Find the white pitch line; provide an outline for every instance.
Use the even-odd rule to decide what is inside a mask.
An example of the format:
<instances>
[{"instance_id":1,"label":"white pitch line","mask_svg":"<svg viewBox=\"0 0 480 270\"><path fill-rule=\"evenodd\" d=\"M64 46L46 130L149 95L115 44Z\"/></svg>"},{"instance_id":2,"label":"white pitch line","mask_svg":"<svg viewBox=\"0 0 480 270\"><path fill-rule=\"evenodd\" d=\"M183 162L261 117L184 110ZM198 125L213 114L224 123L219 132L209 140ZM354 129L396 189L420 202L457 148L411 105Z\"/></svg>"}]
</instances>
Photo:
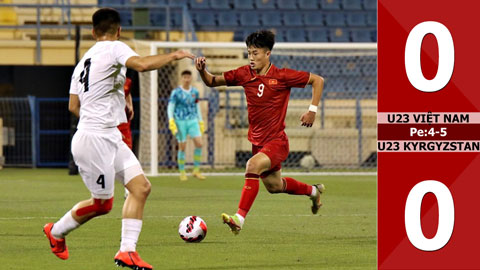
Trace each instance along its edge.
<instances>
[{"instance_id":1,"label":"white pitch line","mask_svg":"<svg viewBox=\"0 0 480 270\"><path fill-rule=\"evenodd\" d=\"M310 214L300 215L296 215L292 214L288 215L254 215L250 214L249 217L317 217L315 216L324 217L351 217L372 216L376 216L376 214L353 214L341 215L343 214L335 215L314 215ZM0 221L17 220L23 220L44 219L58 219L61 217L0 217ZM167 219L174 218L183 218L186 216L170 216L164 215L166 216L146 216L143 218L163 218ZM103 219L121 219L121 217L107 216L97 217ZM211 218L220 217L217 215L205 215L201 217L206 217Z\"/></svg>"}]
</instances>

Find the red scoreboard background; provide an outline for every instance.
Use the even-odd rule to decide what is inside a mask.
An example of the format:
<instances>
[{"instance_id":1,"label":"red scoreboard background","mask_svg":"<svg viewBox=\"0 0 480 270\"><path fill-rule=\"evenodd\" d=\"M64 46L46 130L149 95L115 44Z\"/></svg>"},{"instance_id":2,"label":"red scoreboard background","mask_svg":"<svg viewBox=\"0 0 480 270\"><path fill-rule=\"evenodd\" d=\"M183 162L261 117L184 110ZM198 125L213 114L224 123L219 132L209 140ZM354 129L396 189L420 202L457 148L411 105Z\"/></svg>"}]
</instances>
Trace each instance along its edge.
<instances>
[{"instance_id":1,"label":"red scoreboard background","mask_svg":"<svg viewBox=\"0 0 480 270\"><path fill-rule=\"evenodd\" d=\"M480 269L480 212L480 176L480 86L480 33L478 19L480 15L480 1L406 0L378 0L378 269Z\"/></svg>"}]
</instances>

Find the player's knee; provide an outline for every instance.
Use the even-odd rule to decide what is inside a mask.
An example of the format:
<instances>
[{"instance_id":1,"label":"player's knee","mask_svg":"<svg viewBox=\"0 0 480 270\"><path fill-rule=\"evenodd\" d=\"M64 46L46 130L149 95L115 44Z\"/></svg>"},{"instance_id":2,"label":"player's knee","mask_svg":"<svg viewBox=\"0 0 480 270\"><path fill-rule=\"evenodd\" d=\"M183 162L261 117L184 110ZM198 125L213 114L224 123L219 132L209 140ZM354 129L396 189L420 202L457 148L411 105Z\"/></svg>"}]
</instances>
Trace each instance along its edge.
<instances>
[{"instance_id":1,"label":"player's knee","mask_svg":"<svg viewBox=\"0 0 480 270\"><path fill-rule=\"evenodd\" d=\"M137 195L144 198L148 197L151 191L151 183L148 181L143 181L141 184L136 187L135 191L136 195Z\"/></svg>"},{"instance_id":2,"label":"player's knee","mask_svg":"<svg viewBox=\"0 0 480 270\"><path fill-rule=\"evenodd\" d=\"M272 194L281 193L283 192L282 186L277 185L273 184L266 184L265 186L268 192Z\"/></svg>"},{"instance_id":3,"label":"player's knee","mask_svg":"<svg viewBox=\"0 0 480 270\"><path fill-rule=\"evenodd\" d=\"M186 149L186 144L183 144L183 143L179 145L179 150L181 151L185 151Z\"/></svg>"},{"instance_id":4,"label":"player's knee","mask_svg":"<svg viewBox=\"0 0 480 270\"><path fill-rule=\"evenodd\" d=\"M250 158L247 162L246 167L246 172L249 173L260 174L260 168L259 164L251 159Z\"/></svg>"},{"instance_id":5,"label":"player's knee","mask_svg":"<svg viewBox=\"0 0 480 270\"><path fill-rule=\"evenodd\" d=\"M99 199L95 199L96 211L97 215L104 215L108 213L112 210L113 206L113 197L107 200L103 200L103 202Z\"/></svg>"}]
</instances>

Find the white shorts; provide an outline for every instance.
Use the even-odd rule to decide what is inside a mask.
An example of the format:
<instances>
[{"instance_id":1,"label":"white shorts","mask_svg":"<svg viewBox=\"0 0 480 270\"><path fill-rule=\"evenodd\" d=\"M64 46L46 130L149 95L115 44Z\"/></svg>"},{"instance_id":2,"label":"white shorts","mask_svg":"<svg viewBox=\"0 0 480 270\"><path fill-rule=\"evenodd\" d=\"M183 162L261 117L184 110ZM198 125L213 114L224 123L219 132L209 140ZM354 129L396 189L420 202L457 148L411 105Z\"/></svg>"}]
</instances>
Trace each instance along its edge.
<instances>
[{"instance_id":1,"label":"white shorts","mask_svg":"<svg viewBox=\"0 0 480 270\"><path fill-rule=\"evenodd\" d=\"M71 147L72 154L75 162L79 168L79 172L85 184L94 198L108 199L114 196L114 180L117 179L125 186L131 179L143 173L139 161L131 150L122 140L120 131L116 128L98 131L84 130L78 130L73 137Z\"/></svg>"}]
</instances>

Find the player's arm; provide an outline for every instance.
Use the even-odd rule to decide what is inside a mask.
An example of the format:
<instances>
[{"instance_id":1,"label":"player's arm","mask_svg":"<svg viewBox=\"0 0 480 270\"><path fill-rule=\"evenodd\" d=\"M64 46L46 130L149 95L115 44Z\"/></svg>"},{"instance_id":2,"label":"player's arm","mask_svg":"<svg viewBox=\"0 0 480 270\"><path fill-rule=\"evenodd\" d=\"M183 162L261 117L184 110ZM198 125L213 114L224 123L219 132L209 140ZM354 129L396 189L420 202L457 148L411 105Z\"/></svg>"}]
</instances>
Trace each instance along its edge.
<instances>
[{"instance_id":1,"label":"player's arm","mask_svg":"<svg viewBox=\"0 0 480 270\"><path fill-rule=\"evenodd\" d=\"M195 65L200 74L201 77L203 81L207 86L211 87L222 86L227 84L225 79L223 75L214 75L207 71L206 66L206 58L204 57L199 57L195 59Z\"/></svg>"},{"instance_id":2,"label":"player's arm","mask_svg":"<svg viewBox=\"0 0 480 270\"><path fill-rule=\"evenodd\" d=\"M146 57L135 56L129 57L125 64L126 67L133 69L139 72L143 72L152 70L157 69L171 62L176 60L180 60L186 58L194 59L196 56L184 50L179 50L168 54L145 56Z\"/></svg>"},{"instance_id":3,"label":"player's arm","mask_svg":"<svg viewBox=\"0 0 480 270\"><path fill-rule=\"evenodd\" d=\"M173 135L177 135L176 134L178 131L178 129L176 125L174 117L175 105L174 97L174 92L172 92L172 93L167 106L167 114L169 121L169 128Z\"/></svg>"},{"instance_id":4,"label":"player's arm","mask_svg":"<svg viewBox=\"0 0 480 270\"><path fill-rule=\"evenodd\" d=\"M80 107L80 103L78 95L74 94L70 94L69 101L69 105L68 107L70 112L74 114L77 117L79 117Z\"/></svg>"},{"instance_id":5,"label":"player's arm","mask_svg":"<svg viewBox=\"0 0 480 270\"><path fill-rule=\"evenodd\" d=\"M312 85L312 98L308 111L301 116L302 127L303 126L310 127L312 126L315 119L315 117L318 105L320 101L323 90L324 85L324 81L323 77L320 76L312 73L310 73L310 77L308 83L306 84Z\"/></svg>"},{"instance_id":6,"label":"player's arm","mask_svg":"<svg viewBox=\"0 0 480 270\"><path fill-rule=\"evenodd\" d=\"M133 102L131 93L129 93L126 98L126 104L127 114L129 119L127 120L131 121L134 117L134 113Z\"/></svg>"}]
</instances>

